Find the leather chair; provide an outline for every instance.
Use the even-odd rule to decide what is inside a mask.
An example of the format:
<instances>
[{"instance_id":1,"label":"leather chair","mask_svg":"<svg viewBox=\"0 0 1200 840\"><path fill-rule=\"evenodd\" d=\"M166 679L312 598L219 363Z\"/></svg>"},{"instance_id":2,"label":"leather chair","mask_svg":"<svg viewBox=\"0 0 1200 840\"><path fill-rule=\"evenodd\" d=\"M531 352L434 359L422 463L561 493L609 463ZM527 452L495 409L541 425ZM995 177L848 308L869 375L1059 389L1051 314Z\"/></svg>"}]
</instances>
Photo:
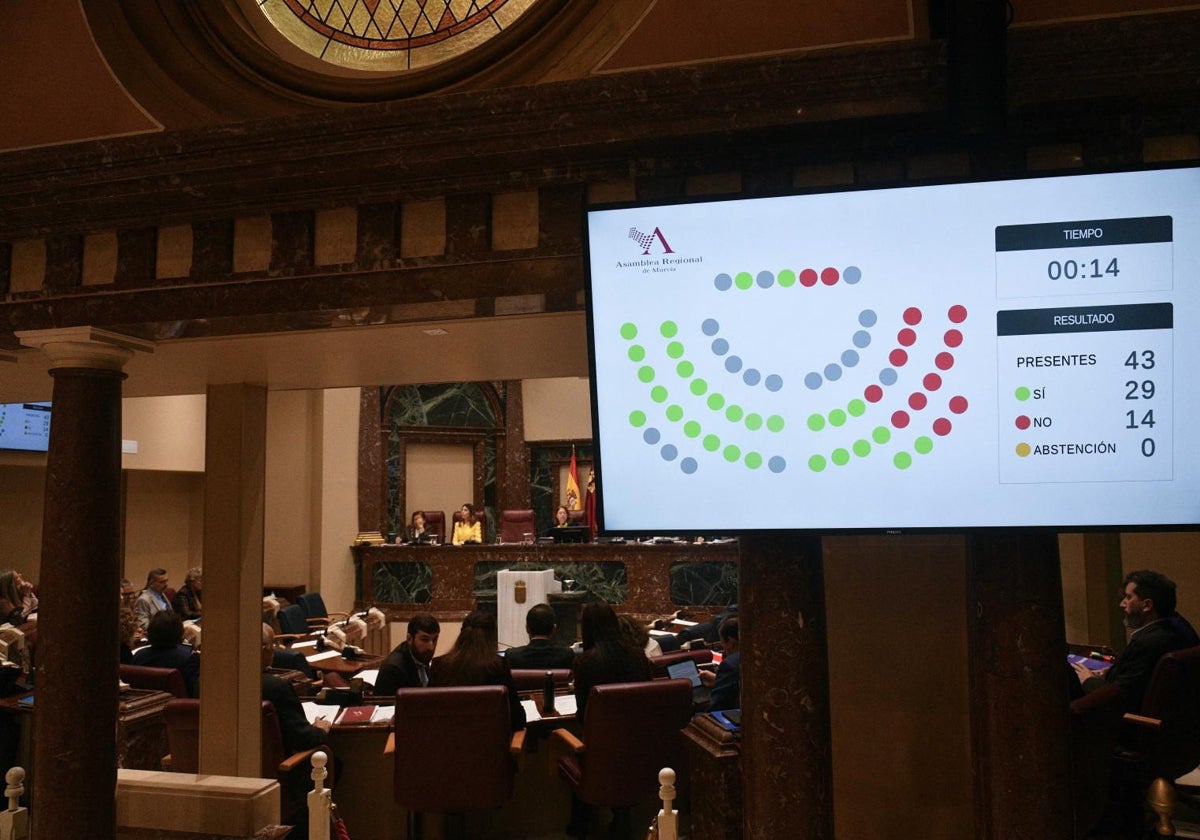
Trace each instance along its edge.
<instances>
[{"instance_id":1,"label":"leather chair","mask_svg":"<svg viewBox=\"0 0 1200 840\"><path fill-rule=\"evenodd\" d=\"M350 614L346 612L328 612L320 592L307 592L298 596L297 603L304 615L308 627L312 630L320 630L326 628L331 622L331 617L348 618Z\"/></svg>"},{"instance_id":2,"label":"leather chair","mask_svg":"<svg viewBox=\"0 0 1200 840\"><path fill-rule=\"evenodd\" d=\"M408 839L415 840L421 836L423 813L457 815L447 821L447 828L464 829L462 814L499 808L511 798L517 758L523 749L525 730L512 731L506 687L502 686L473 686L397 690L393 736L387 748L394 753L394 799L408 811Z\"/></svg>"},{"instance_id":3,"label":"leather chair","mask_svg":"<svg viewBox=\"0 0 1200 840\"><path fill-rule=\"evenodd\" d=\"M163 668L143 666L122 663L119 667L119 678L133 688L143 690L153 690L166 692L177 698L187 698L188 694L185 681L180 671L175 668Z\"/></svg>"},{"instance_id":4,"label":"leather chair","mask_svg":"<svg viewBox=\"0 0 1200 840\"><path fill-rule=\"evenodd\" d=\"M1119 686L1112 683L1070 702L1069 736L1071 771L1071 789L1075 840L1091 837L1099 827L1109 805L1111 790L1112 755L1117 746L1124 706L1123 696Z\"/></svg>"},{"instance_id":5,"label":"leather chair","mask_svg":"<svg viewBox=\"0 0 1200 840\"><path fill-rule=\"evenodd\" d=\"M534 513L534 509L510 509L501 511L499 519L499 540L504 543L511 543L532 542L537 532Z\"/></svg>"},{"instance_id":6,"label":"leather chair","mask_svg":"<svg viewBox=\"0 0 1200 840\"><path fill-rule=\"evenodd\" d=\"M587 514L586 509L580 509L578 510L568 510L568 525L573 526L587 526Z\"/></svg>"},{"instance_id":7,"label":"leather chair","mask_svg":"<svg viewBox=\"0 0 1200 840\"><path fill-rule=\"evenodd\" d=\"M511 671L514 686L518 692L531 691L541 691L544 687L545 673L549 670L556 686L565 686L569 684L573 673L571 669L559 669L513 669Z\"/></svg>"},{"instance_id":8,"label":"leather chair","mask_svg":"<svg viewBox=\"0 0 1200 840\"><path fill-rule=\"evenodd\" d=\"M262 739L260 777L279 781L281 795L280 810L281 819L286 822L306 807L305 793L311 788L309 770L311 757L319 750L329 753L328 748L315 748L287 755L284 750L282 734L273 703L262 701ZM199 735L199 699L178 699L167 702L163 710L170 752L163 760L164 768L173 772L198 773ZM333 757L327 765L331 775L325 781L326 787L333 787Z\"/></svg>"},{"instance_id":9,"label":"leather chair","mask_svg":"<svg viewBox=\"0 0 1200 840\"><path fill-rule=\"evenodd\" d=\"M668 677L668 666L677 662L689 659L694 660L698 666L711 663L713 659L713 655L710 649L705 648L697 650L679 651L648 657L654 678L659 679Z\"/></svg>"},{"instance_id":10,"label":"leather chair","mask_svg":"<svg viewBox=\"0 0 1200 840\"><path fill-rule=\"evenodd\" d=\"M426 510L426 528L435 534L440 544L447 543L445 513L440 510Z\"/></svg>"},{"instance_id":11,"label":"leather chair","mask_svg":"<svg viewBox=\"0 0 1200 840\"><path fill-rule=\"evenodd\" d=\"M658 772L665 767L672 767L681 779L687 779L686 753L682 731L692 717L692 687L687 680L668 679L645 682L605 684L593 687L587 701L581 741L565 729L556 729L551 740L551 758L557 757L558 776L567 782L578 799L590 805L624 808L655 800L659 789Z\"/></svg>"},{"instance_id":12,"label":"leather chair","mask_svg":"<svg viewBox=\"0 0 1200 840\"><path fill-rule=\"evenodd\" d=\"M1124 719L1127 725L1117 757L1139 782L1148 785L1147 803L1158 816L1157 832L1161 835L1174 835L1171 819L1178 803L1174 781L1200 765L1200 646L1165 654L1158 662L1144 696L1140 714L1125 713Z\"/></svg>"},{"instance_id":13,"label":"leather chair","mask_svg":"<svg viewBox=\"0 0 1200 840\"><path fill-rule=\"evenodd\" d=\"M309 634L309 626L303 610L298 604L288 604L280 609L277 615L280 633L287 636L305 636Z\"/></svg>"}]
</instances>

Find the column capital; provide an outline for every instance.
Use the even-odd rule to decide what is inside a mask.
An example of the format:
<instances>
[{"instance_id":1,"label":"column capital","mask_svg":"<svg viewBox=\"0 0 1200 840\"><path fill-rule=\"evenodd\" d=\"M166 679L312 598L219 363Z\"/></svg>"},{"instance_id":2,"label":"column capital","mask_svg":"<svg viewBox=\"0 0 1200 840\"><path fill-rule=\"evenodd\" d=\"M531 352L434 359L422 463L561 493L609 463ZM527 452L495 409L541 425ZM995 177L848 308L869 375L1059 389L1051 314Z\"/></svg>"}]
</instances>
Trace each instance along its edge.
<instances>
[{"instance_id":1,"label":"column capital","mask_svg":"<svg viewBox=\"0 0 1200 840\"><path fill-rule=\"evenodd\" d=\"M50 369L76 367L120 372L135 352L153 353L155 346L153 342L88 326L14 332L24 346L43 350L50 359Z\"/></svg>"}]
</instances>

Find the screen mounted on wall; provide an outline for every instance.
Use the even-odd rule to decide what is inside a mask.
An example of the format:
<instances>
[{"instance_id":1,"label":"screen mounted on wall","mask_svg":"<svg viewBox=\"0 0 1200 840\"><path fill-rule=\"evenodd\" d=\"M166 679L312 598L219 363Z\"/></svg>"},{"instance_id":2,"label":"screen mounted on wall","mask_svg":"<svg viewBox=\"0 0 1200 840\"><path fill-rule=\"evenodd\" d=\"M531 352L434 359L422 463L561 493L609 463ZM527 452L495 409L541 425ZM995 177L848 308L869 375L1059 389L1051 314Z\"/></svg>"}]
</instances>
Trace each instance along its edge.
<instances>
[{"instance_id":1,"label":"screen mounted on wall","mask_svg":"<svg viewBox=\"0 0 1200 840\"><path fill-rule=\"evenodd\" d=\"M741 532L758 529L889 530L1000 527L1189 527L1200 517L1200 169L1172 169L651 206L600 208L587 212L588 313L600 515L605 531L627 533Z\"/></svg>"},{"instance_id":2,"label":"screen mounted on wall","mask_svg":"<svg viewBox=\"0 0 1200 840\"><path fill-rule=\"evenodd\" d=\"M51 410L49 401L34 403L0 403L0 449L9 449L39 451L48 451Z\"/></svg>"}]
</instances>

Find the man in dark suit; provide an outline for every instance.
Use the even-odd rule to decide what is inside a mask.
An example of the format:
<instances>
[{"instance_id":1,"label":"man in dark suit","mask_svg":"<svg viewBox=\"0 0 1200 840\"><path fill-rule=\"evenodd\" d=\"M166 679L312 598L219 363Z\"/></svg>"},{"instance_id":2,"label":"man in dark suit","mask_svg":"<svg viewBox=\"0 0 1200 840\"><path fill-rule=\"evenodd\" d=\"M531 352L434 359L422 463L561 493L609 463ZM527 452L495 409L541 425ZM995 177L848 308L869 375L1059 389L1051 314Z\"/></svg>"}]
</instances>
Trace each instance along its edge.
<instances>
[{"instance_id":1,"label":"man in dark suit","mask_svg":"<svg viewBox=\"0 0 1200 840\"><path fill-rule=\"evenodd\" d=\"M740 662L738 618L730 615L720 624L719 635L722 645L722 660L715 674L705 671L700 674L701 682L711 688L709 707L709 711L720 711L741 708L740 697Z\"/></svg>"},{"instance_id":2,"label":"man in dark suit","mask_svg":"<svg viewBox=\"0 0 1200 840\"><path fill-rule=\"evenodd\" d=\"M1107 684L1118 684L1121 688L1126 711L1136 712L1141 708L1142 700L1158 661L1164 654L1187 647L1195 641L1195 633L1185 619L1175 613L1176 601L1175 582L1158 572L1142 570L1129 573L1125 578L1120 605L1124 613L1124 623L1130 632L1127 648L1104 674L1093 672L1080 662L1073 666L1085 692L1093 691Z\"/></svg>"},{"instance_id":3,"label":"man in dark suit","mask_svg":"<svg viewBox=\"0 0 1200 840\"><path fill-rule=\"evenodd\" d=\"M526 630L530 640L527 645L510 648L504 655L510 669L563 669L572 667L575 654L571 648L552 642L557 630L553 609L548 604L538 604L529 609L526 618Z\"/></svg>"},{"instance_id":4,"label":"man in dark suit","mask_svg":"<svg viewBox=\"0 0 1200 840\"><path fill-rule=\"evenodd\" d=\"M410 620L405 641L395 648L380 667L373 693L378 696L393 696L398 688L427 686L429 682L429 667L435 653L440 632L440 625L432 615L421 614Z\"/></svg>"}]
</instances>

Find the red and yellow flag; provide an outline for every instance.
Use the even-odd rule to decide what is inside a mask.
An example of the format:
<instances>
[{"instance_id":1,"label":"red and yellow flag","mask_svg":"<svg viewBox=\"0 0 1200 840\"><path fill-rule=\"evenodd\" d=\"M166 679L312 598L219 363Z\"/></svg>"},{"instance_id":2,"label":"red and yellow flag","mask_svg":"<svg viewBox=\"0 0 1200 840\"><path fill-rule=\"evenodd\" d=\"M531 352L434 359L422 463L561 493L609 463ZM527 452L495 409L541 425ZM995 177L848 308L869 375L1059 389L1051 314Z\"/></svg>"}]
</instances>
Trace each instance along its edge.
<instances>
[{"instance_id":1,"label":"red and yellow flag","mask_svg":"<svg viewBox=\"0 0 1200 840\"><path fill-rule=\"evenodd\" d=\"M566 500L565 505L568 510L575 511L582 509L581 498L578 476L576 457L575 451L573 446L572 451L566 490Z\"/></svg>"}]
</instances>

